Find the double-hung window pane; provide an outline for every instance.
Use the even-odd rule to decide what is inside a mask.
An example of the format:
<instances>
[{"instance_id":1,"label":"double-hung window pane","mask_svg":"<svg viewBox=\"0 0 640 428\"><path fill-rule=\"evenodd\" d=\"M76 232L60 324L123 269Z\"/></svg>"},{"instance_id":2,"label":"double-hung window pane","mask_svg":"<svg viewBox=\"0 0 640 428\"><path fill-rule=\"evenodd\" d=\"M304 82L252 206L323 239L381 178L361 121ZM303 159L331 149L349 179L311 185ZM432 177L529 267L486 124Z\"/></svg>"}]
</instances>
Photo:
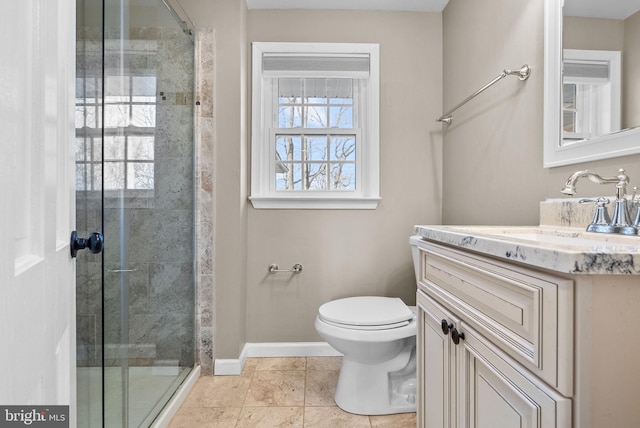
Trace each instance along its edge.
<instances>
[{"instance_id":1,"label":"double-hung window pane","mask_svg":"<svg viewBox=\"0 0 640 428\"><path fill-rule=\"evenodd\" d=\"M351 191L356 189L357 142L358 132L354 107L357 84L351 78L274 78L278 93L277 100L277 121L274 134L275 152L275 190L281 191L292 190L315 191Z\"/></svg>"}]
</instances>

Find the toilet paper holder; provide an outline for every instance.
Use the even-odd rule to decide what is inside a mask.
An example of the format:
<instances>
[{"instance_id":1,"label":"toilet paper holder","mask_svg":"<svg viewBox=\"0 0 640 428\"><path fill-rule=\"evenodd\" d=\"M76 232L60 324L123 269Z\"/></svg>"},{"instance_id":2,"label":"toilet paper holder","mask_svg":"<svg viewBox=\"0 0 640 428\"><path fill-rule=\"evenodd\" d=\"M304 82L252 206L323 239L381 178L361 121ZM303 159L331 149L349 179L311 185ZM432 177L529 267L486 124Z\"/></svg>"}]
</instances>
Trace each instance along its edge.
<instances>
[{"instance_id":1,"label":"toilet paper holder","mask_svg":"<svg viewBox=\"0 0 640 428\"><path fill-rule=\"evenodd\" d=\"M269 264L268 269L269 273L273 274L283 272L295 273L299 273L301 272L303 268L302 264L297 263L295 264L294 264L292 268L288 270L280 270L278 265L276 264Z\"/></svg>"}]
</instances>

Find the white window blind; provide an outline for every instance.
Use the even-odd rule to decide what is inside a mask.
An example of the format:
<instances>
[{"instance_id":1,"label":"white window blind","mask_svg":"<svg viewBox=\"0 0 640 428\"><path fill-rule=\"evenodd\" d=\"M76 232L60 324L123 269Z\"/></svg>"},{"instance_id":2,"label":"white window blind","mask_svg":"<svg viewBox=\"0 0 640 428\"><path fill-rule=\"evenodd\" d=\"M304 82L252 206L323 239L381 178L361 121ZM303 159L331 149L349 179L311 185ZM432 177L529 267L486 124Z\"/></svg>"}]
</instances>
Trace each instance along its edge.
<instances>
[{"instance_id":1,"label":"white window blind","mask_svg":"<svg viewBox=\"0 0 640 428\"><path fill-rule=\"evenodd\" d=\"M282 98L298 98L303 96L321 99L350 99L353 95L353 86L351 80L343 78L339 79L331 79L309 78L305 79L293 78L280 78L278 81L278 96Z\"/></svg>"},{"instance_id":2,"label":"white window blind","mask_svg":"<svg viewBox=\"0 0 640 428\"><path fill-rule=\"evenodd\" d=\"M564 67L563 74L565 78L575 78L598 79L609 80L609 71L610 67L608 62L572 62L564 61Z\"/></svg>"},{"instance_id":3,"label":"white window blind","mask_svg":"<svg viewBox=\"0 0 640 428\"><path fill-rule=\"evenodd\" d=\"M369 77L370 67L370 60L369 55L365 54L331 55L314 55L282 54L264 53L262 59L263 76L268 77L296 77L308 75L357 78L365 78Z\"/></svg>"}]
</instances>

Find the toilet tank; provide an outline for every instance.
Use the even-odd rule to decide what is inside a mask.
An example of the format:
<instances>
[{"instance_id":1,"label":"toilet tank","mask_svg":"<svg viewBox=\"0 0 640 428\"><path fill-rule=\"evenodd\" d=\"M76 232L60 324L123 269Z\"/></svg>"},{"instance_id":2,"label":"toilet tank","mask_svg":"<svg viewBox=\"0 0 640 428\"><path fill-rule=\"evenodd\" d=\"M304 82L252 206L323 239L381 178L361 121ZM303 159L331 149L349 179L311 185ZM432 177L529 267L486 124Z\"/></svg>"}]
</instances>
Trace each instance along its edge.
<instances>
[{"instance_id":1,"label":"toilet tank","mask_svg":"<svg viewBox=\"0 0 640 428\"><path fill-rule=\"evenodd\" d=\"M420 236L416 235L410 237L410 242L412 254L416 283L419 279L420 273L419 275L420 263L420 252L418 244L421 240Z\"/></svg>"}]
</instances>

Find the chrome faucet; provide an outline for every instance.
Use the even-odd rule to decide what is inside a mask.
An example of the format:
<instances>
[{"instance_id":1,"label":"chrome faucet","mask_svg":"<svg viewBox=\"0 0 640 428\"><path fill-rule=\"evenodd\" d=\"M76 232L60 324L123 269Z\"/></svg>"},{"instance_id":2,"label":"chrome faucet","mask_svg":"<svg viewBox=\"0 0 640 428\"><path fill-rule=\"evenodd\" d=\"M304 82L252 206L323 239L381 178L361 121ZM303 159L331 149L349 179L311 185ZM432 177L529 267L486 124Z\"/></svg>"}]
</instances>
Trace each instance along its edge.
<instances>
[{"instance_id":1,"label":"chrome faucet","mask_svg":"<svg viewBox=\"0 0 640 428\"><path fill-rule=\"evenodd\" d=\"M603 177L591 171L587 170L578 171L574 173L568 178L564 188L560 192L571 197L576 193L576 184L579 179L583 177L587 177L591 181L598 184L616 184L616 189L622 189L623 195L629 182L629 178L625 173L625 169L618 169L618 176L612 177Z\"/></svg>"},{"instance_id":2,"label":"chrome faucet","mask_svg":"<svg viewBox=\"0 0 640 428\"><path fill-rule=\"evenodd\" d=\"M605 203L600 200L598 204L599 213L594 216L594 222L598 219L598 227L593 227L594 223L587 228L588 231L593 231L605 233L616 233L628 235L634 235L638 232L637 227L631 224L627 203L626 194L626 189L630 181L624 169L619 169L616 177L603 177L589 170L577 171L570 176L561 192L566 195L573 196L576 192L576 184L579 179L586 176L590 181L600 184L616 184L616 196L614 213L610 220L609 227L603 227L602 222L604 215L601 209L605 209L604 213L606 213ZM584 202L596 202L596 200L584 200Z\"/></svg>"}]
</instances>

